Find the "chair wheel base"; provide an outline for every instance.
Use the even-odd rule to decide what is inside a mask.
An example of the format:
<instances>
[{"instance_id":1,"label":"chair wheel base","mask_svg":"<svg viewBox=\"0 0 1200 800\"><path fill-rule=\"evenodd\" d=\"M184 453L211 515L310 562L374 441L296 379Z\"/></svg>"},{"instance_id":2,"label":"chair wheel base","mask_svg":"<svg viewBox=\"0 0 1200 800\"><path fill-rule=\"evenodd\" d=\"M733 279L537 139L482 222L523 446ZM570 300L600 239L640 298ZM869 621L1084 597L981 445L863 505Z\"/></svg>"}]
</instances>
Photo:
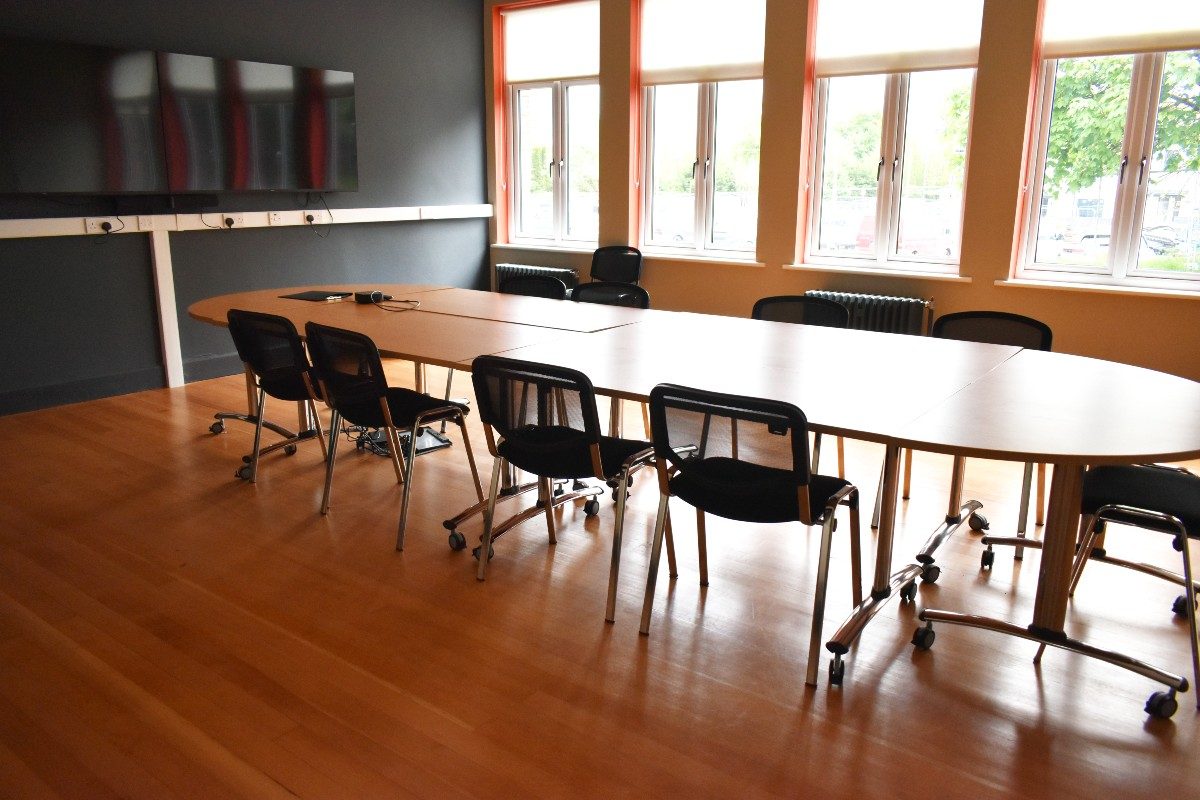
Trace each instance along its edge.
<instances>
[{"instance_id":1,"label":"chair wheel base","mask_svg":"<svg viewBox=\"0 0 1200 800\"><path fill-rule=\"evenodd\" d=\"M927 565L921 571L920 578L923 583L931 584L936 583L941 573L940 567L933 565Z\"/></svg>"},{"instance_id":2,"label":"chair wheel base","mask_svg":"<svg viewBox=\"0 0 1200 800\"><path fill-rule=\"evenodd\" d=\"M990 547L981 554L981 569L987 570L992 568L995 558L995 552Z\"/></svg>"},{"instance_id":3,"label":"chair wheel base","mask_svg":"<svg viewBox=\"0 0 1200 800\"><path fill-rule=\"evenodd\" d=\"M586 501L584 505L584 511L586 516L593 517L599 514L600 508L600 502L593 498Z\"/></svg>"},{"instance_id":4,"label":"chair wheel base","mask_svg":"<svg viewBox=\"0 0 1200 800\"><path fill-rule=\"evenodd\" d=\"M246 464L238 468L235 472L235 478L242 480L249 480L252 476L252 470L250 465Z\"/></svg>"},{"instance_id":5,"label":"chair wheel base","mask_svg":"<svg viewBox=\"0 0 1200 800\"><path fill-rule=\"evenodd\" d=\"M466 549L466 539L464 535L456 530L452 530L448 537L449 548L454 551L460 551Z\"/></svg>"},{"instance_id":6,"label":"chair wheel base","mask_svg":"<svg viewBox=\"0 0 1200 800\"><path fill-rule=\"evenodd\" d=\"M219 434L225 432L225 426L223 420L217 420L210 425L209 429L212 434Z\"/></svg>"},{"instance_id":7,"label":"chair wheel base","mask_svg":"<svg viewBox=\"0 0 1200 800\"><path fill-rule=\"evenodd\" d=\"M1188 606L1186 594L1181 594L1176 597L1172 605L1172 610L1175 615L1181 617L1187 617L1188 613Z\"/></svg>"},{"instance_id":8,"label":"chair wheel base","mask_svg":"<svg viewBox=\"0 0 1200 800\"><path fill-rule=\"evenodd\" d=\"M845 662L838 656L830 660L829 667L828 679L831 686L841 686L844 680L845 666Z\"/></svg>"},{"instance_id":9,"label":"chair wheel base","mask_svg":"<svg viewBox=\"0 0 1200 800\"><path fill-rule=\"evenodd\" d=\"M928 622L924 627L917 628L914 633L911 642L918 650L929 650L932 646L936 637L936 633Z\"/></svg>"},{"instance_id":10,"label":"chair wheel base","mask_svg":"<svg viewBox=\"0 0 1200 800\"><path fill-rule=\"evenodd\" d=\"M968 516L968 525L971 530L977 532L985 531L990 529L990 524L985 515L973 513Z\"/></svg>"},{"instance_id":11,"label":"chair wheel base","mask_svg":"<svg viewBox=\"0 0 1200 800\"><path fill-rule=\"evenodd\" d=\"M477 560L480 558L481 546L477 546L472 549L472 556ZM494 548L489 545L488 556L489 561L494 559L495 555Z\"/></svg>"},{"instance_id":12,"label":"chair wheel base","mask_svg":"<svg viewBox=\"0 0 1200 800\"><path fill-rule=\"evenodd\" d=\"M1175 692L1173 690L1155 692L1149 697L1145 705L1145 712L1154 718L1163 719L1168 719L1174 715L1178 708L1178 703L1175 697Z\"/></svg>"},{"instance_id":13,"label":"chair wheel base","mask_svg":"<svg viewBox=\"0 0 1200 800\"><path fill-rule=\"evenodd\" d=\"M899 591L899 597L904 602L912 602L915 598L917 590L915 582L909 581L902 586Z\"/></svg>"}]
</instances>

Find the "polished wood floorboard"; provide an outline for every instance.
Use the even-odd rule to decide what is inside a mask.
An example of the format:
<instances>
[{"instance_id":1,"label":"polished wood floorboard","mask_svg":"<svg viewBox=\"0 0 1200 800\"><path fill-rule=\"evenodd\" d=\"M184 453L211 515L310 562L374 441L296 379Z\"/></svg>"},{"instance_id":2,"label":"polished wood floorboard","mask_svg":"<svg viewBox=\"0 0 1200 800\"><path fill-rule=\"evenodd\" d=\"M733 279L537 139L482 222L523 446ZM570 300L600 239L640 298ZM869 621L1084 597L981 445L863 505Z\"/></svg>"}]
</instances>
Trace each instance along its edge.
<instances>
[{"instance_id":1,"label":"polished wood floorboard","mask_svg":"<svg viewBox=\"0 0 1200 800\"><path fill-rule=\"evenodd\" d=\"M476 582L470 552L451 552L441 521L473 499L462 444L419 458L405 553L393 551L400 489L386 460L342 446L330 515L318 515L323 469L315 442L265 459L256 486L233 478L253 432L236 422L220 437L207 433L212 413L245 402L239 377L0 418L0 797L145 798L475 798L550 797L1107 798L1200 796L1199 717L1190 691L1171 721L1149 720L1141 709L1154 684L1117 668L1051 649L1037 668L1032 643L942 625L932 651L915 653L909 642L920 606L977 611L1024 623L1030 618L1039 554L1018 562L1001 550L992 572L980 572L978 536L959 533L940 552L941 581L921 588L915 604L890 603L848 657L845 687L806 689L803 674L819 535L797 526L756 526L709 520L710 587L699 587L693 517L682 504L675 510L681 576L660 582L649 638L637 632L656 497L650 474L639 476L629 506L616 624L602 622L613 513L606 497L599 518L586 519L580 506L560 511L559 544L550 547L539 516L500 539L485 583ZM1173 587L1106 565L1092 565L1070 607L1069 631L1188 674L1186 626L1170 614ZM949 458L917 453L912 498L898 511L897 559L914 554L945 512ZM966 493L983 501L996 533L1013 530L1021 465L970 461ZM847 525L843 519L835 544L826 630L830 634L850 607ZM1108 546L1175 568L1177 556L1165 537L1116 528ZM848 441L848 474L872 502L881 447ZM269 417L294 425L295 410L275 403ZM476 453L485 479L491 462L475 426ZM640 414L628 406L629 430L640 429ZM470 392L468 376L457 376L456 395ZM473 520L463 530L473 544L480 526ZM444 373L431 369L430 386L441 387Z\"/></svg>"}]
</instances>

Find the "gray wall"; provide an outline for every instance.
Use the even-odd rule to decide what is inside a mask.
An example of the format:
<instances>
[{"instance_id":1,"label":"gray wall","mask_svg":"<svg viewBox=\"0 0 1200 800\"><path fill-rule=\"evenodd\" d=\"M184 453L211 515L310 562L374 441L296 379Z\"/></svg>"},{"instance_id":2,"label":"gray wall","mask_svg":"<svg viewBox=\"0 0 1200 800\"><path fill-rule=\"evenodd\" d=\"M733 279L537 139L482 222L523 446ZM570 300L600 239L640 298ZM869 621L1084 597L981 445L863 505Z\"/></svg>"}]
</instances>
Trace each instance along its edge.
<instances>
[{"instance_id":1,"label":"gray wall","mask_svg":"<svg viewBox=\"0 0 1200 800\"><path fill-rule=\"evenodd\" d=\"M0 0L0 34L150 49L347 70L355 73L360 191L323 196L336 218L337 208L486 203L481 1L477 0L213 0L202 4L179 0L51 0L39 3ZM102 238L75 237L0 240L0 272L7 309L0 320L0 414L164 385L147 236L125 235ZM203 297L246 289L337 282L431 282L478 288L486 286L487 232L486 219L331 226L323 239L307 227L170 233L186 377L191 380L239 370L227 333L188 319L186 306ZM27 198L0 197L0 218L101 215L114 213L110 200L73 197ZM216 210L231 211L323 207L318 197L279 192L221 195Z\"/></svg>"}]
</instances>

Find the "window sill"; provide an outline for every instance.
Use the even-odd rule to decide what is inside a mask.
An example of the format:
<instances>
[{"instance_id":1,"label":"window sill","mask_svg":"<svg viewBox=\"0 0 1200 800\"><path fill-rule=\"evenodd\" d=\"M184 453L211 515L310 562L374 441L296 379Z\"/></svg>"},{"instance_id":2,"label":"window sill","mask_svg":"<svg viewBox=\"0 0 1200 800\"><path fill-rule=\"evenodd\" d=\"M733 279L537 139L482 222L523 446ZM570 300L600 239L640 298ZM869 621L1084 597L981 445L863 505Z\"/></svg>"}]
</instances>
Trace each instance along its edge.
<instances>
[{"instance_id":1,"label":"window sill","mask_svg":"<svg viewBox=\"0 0 1200 800\"><path fill-rule=\"evenodd\" d=\"M1176 289L1108 284L1038 280L1027 278L1013 278L994 281L997 287L1082 292L1116 295L1175 298L1195 300L1200 299L1200 286L1196 290L1186 291Z\"/></svg>"},{"instance_id":2,"label":"window sill","mask_svg":"<svg viewBox=\"0 0 1200 800\"><path fill-rule=\"evenodd\" d=\"M950 273L922 271L915 269L882 268L844 265L835 265L820 263L794 263L782 265L785 270L878 276L893 278L930 280L947 282L968 284L972 282L972 278Z\"/></svg>"},{"instance_id":3,"label":"window sill","mask_svg":"<svg viewBox=\"0 0 1200 800\"><path fill-rule=\"evenodd\" d=\"M570 253L591 255L597 247L576 243L567 245L542 242L509 242L507 243L493 243L489 246L494 250L536 252L540 251L560 253Z\"/></svg>"},{"instance_id":4,"label":"window sill","mask_svg":"<svg viewBox=\"0 0 1200 800\"><path fill-rule=\"evenodd\" d=\"M664 263L703 264L717 266L765 268L765 263L755 261L751 256L741 259L726 253L710 255L698 255L694 253L678 253L670 251L642 249L644 261L660 264Z\"/></svg>"}]
</instances>

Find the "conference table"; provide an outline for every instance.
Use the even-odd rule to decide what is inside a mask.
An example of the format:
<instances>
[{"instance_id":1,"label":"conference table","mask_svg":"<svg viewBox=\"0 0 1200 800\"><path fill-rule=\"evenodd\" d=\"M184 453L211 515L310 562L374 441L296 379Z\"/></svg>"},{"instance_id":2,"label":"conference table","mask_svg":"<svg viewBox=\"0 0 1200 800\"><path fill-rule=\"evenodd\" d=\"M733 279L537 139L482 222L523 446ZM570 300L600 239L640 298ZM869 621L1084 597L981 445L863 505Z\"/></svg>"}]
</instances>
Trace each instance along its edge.
<instances>
[{"instance_id":1,"label":"conference table","mask_svg":"<svg viewBox=\"0 0 1200 800\"><path fill-rule=\"evenodd\" d=\"M342 291L379 289L399 299L419 300L417 308L399 314L348 300L314 303L280 298L297 288L231 294L196 302L188 311L197 320L223 326L230 307L283 315L298 325L310 320L370 335L383 355L467 371L475 356L494 354L582 369L601 395L645 402L656 383L671 382L715 391L785 400L804 410L813 431L881 443L885 450L876 561L871 591L830 640L831 674L876 612L929 571L937 546L982 507L977 501L962 501L961 468L953 481L946 519L936 527L918 557L895 571L892 567L900 452L905 448L968 457L1054 464L1032 621L1023 625L956 612L924 609L922 620L981 627L1096 657L1179 690L1187 688L1186 679L1145 663L1068 637L1064 630L1084 471L1087 465L1189 460L1200 456L1200 383L1148 369L1096 359L1004 346L680 312L609 307L436 286L337 286Z\"/></svg>"}]
</instances>

